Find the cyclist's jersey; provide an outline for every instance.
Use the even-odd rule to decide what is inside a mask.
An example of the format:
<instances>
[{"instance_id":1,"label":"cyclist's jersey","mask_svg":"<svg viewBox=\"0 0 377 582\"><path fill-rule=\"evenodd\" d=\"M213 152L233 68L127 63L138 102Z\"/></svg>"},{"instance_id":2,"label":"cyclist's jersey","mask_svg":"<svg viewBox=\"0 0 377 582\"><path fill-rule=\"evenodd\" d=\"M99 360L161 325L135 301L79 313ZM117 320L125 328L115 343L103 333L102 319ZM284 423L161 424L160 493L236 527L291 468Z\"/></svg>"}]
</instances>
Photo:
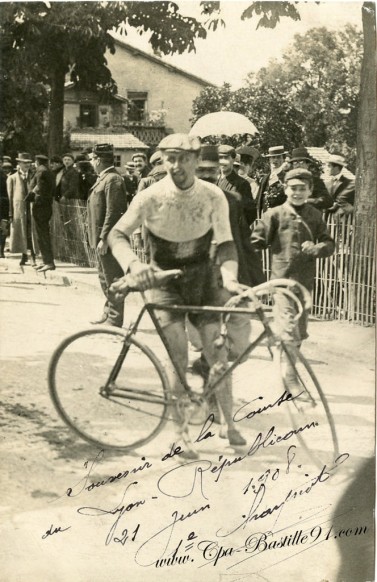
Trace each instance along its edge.
<instances>
[{"instance_id":1,"label":"cyclist's jersey","mask_svg":"<svg viewBox=\"0 0 377 582\"><path fill-rule=\"evenodd\" d=\"M148 188L138 193L134 198L127 211L115 226L129 237L142 223L151 234L152 253L156 263L163 267L195 262L199 256L206 259L209 254L209 249L212 238L219 244L233 240L229 220L229 207L225 196L218 186L195 178L193 186L186 190L179 190L170 177L166 177ZM168 259L168 264L164 265L160 262L164 256Z\"/></svg>"}]
</instances>

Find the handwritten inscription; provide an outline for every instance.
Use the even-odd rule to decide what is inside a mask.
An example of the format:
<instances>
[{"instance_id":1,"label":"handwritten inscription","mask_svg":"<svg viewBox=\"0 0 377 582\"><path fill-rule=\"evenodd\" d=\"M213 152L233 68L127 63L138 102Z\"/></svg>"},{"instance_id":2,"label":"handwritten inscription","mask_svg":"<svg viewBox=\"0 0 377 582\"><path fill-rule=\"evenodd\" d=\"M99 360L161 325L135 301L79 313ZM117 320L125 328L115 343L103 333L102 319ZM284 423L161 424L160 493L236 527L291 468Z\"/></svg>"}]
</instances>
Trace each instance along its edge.
<instances>
[{"instance_id":1,"label":"handwritten inscription","mask_svg":"<svg viewBox=\"0 0 377 582\"><path fill-rule=\"evenodd\" d=\"M54 527L52 524L49 529L42 535L42 539L45 539L55 534L69 530L71 527L71 526L64 528L60 527L62 526Z\"/></svg>"}]
</instances>

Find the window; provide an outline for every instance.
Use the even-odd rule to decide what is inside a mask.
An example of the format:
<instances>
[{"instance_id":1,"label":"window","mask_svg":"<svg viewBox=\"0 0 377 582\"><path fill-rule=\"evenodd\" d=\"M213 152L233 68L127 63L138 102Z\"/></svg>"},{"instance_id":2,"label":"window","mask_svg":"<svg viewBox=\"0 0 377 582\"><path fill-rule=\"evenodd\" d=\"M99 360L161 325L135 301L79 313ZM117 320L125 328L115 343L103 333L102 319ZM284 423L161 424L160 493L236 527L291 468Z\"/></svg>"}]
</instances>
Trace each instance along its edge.
<instances>
[{"instance_id":1,"label":"window","mask_svg":"<svg viewBox=\"0 0 377 582\"><path fill-rule=\"evenodd\" d=\"M80 128L96 127L96 117L97 119L96 110L96 105L90 104L80 104Z\"/></svg>"},{"instance_id":2,"label":"window","mask_svg":"<svg viewBox=\"0 0 377 582\"><path fill-rule=\"evenodd\" d=\"M146 119L147 105L147 92L130 92L130 90L127 94L128 102L128 121L142 121Z\"/></svg>"},{"instance_id":3,"label":"window","mask_svg":"<svg viewBox=\"0 0 377 582\"><path fill-rule=\"evenodd\" d=\"M120 167L121 165L121 156L119 155L114 155L114 166L116 167Z\"/></svg>"}]
</instances>

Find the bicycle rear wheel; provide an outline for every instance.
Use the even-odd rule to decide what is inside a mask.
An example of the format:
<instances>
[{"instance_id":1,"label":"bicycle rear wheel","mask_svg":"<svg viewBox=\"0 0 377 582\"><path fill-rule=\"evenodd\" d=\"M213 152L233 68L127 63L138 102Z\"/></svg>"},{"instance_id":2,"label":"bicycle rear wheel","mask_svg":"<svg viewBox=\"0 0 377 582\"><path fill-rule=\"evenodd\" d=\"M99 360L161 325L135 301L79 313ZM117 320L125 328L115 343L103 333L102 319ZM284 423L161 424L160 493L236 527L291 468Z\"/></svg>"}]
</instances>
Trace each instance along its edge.
<instances>
[{"instance_id":1,"label":"bicycle rear wheel","mask_svg":"<svg viewBox=\"0 0 377 582\"><path fill-rule=\"evenodd\" d=\"M158 360L150 349L134 338L127 338L127 333L121 329L101 327L84 330L65 339L54 352L50 362L48 376L50 395L58 413L65 423L82 438L91 443L101 447L126 451L130 451L148 443L161 431L167 420L169 399L168 381Z\"/></svg>"},{"instance_id":2,"label":"bicycle rear wheel","mask_svg":"<svg viewBox=\"0 0 377 582\"><path fill-rule=\"evenodd\" d=\"M294 397L288 403L288 411L295 433L300 444L316 466L321 468L325 465L332 466L339 453L338 441L334 421L325 396L317 378L308 362L297 348L289 346L289 350L283 342L281 348L281 372L284 388Z\"/></svg>"}]
</instances>

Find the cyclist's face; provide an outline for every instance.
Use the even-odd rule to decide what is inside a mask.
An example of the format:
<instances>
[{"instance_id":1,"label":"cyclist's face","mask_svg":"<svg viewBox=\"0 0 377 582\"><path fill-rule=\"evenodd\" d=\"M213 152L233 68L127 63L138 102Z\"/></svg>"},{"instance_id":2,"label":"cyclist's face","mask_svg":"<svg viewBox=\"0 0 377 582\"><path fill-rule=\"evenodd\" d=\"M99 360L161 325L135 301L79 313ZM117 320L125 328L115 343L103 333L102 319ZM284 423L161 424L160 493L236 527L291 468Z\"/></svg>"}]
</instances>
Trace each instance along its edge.
<instances>
[{"instance_id":1,"label":"cyclist's face","mask_svg":"<svg viewBox=\"0 0 377 582\"><path fill-rule=\"evenodd\" d=\"M289 203L295 206L301 206L306 203L311 193L311 188L308 182L298 179L293 179L288 182L285 186L285 192L287 199Z\"/></svg>"},{"instance_id":2,"label":"cyclist's face","mask_svg":"<svg viewBox=\"0 0 377 582\"><path fill-rule=\"evenodd\" d=\"M186 189L192 186L195 178L195 173L198 161L198 156L193 152L174 151L170 152L164 152L163 157L165 169L171 177L176 186L181 189Z\"/></svg>"}]
</instances>

